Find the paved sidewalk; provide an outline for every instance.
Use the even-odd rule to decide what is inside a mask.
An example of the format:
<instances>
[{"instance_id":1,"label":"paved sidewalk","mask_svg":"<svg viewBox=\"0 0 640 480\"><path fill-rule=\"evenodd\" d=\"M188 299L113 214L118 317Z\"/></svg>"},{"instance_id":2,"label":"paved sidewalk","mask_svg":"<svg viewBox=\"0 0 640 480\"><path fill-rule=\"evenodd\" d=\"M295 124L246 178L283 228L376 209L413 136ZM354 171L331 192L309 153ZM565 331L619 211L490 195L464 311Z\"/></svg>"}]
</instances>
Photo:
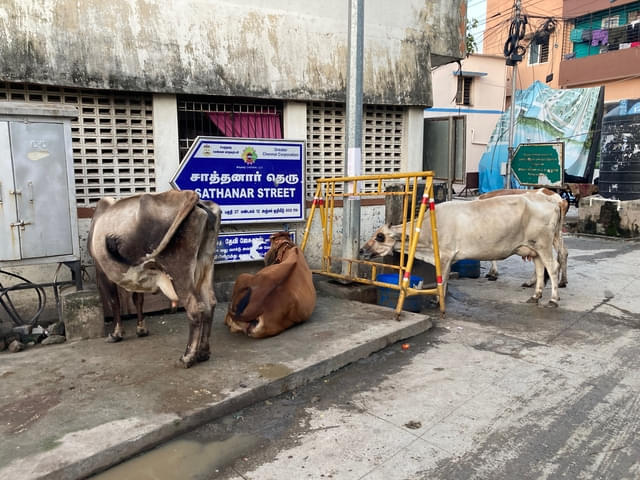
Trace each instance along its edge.
<instances>
[{"instance_id":1,"label":"paved sidewalk","mask_svg":"<svg viewBox=\"0 0 640 480\"><path fill-rule=\"evenodd\" d=\"M216 308L212 340L212 359L186 370L173 367L186 345L188 325L184 313L149 317L150 337L135 338L135 320L126 321L127 338L121 343L107 344L102 338L50 346L38 346L18 354L0 353L0 434L3 446L0 452L0 478L27 479L40 478L73 479L85 477L201 424L297 387L365 357L390 344L426 331L433 323L425 314L406 313L401 322L395 322L392 309L331 297L319 297L316 311L308 322L269 339L258 340L230 333L222 321L228 305L222 303Z\"/></svg>"}]
</instances>

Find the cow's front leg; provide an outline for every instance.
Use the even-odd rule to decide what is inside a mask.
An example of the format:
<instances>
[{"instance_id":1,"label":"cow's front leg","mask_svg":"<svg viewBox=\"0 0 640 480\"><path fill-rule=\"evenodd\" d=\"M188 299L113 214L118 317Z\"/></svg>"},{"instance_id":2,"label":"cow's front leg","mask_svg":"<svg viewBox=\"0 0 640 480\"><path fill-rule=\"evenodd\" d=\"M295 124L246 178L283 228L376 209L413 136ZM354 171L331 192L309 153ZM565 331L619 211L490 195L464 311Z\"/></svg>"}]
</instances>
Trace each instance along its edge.
<instances>
[{"instance_id":1,"label":"cow's front leg","mask_svg":"<svg viewBox=\"0 0 640 480\"><path fill-rule=\"evenodd\" d=\"M114 290L115 294L111 298L110 305L112 310L113 318L115 324L113 332L108 334L107 341L109 343L116 343L122 341L125 333L121 317L121 310L119 298L119 293L116 287Z\"/></svg>"},{"instance_id":2,"label":"cow's front leg","mask_svg":"<svg viewBox=\"0 0 640 480\"><path fill-rule=\"evenodd\" d=\"M122 341L124 337L125 331L124 333L124 328L122 324L121 317L118 310L118 314L114 313L114 320L115 324L114 331L109 334L106 341L109 343L114 343Z\"/></svg>"},{"instance_id":3,"label":"cow's front leg","mask_svg":"<svg viewBox=\"0 0 640 480\"><path fill-rule=\"evenodd\" d=\"M527 303L538 303L538 300L541 298L544 285L544 265L540 257L536 255L533 259L535 267L535 276L536 278L534 294L527 300Z\"/></svg>"},{"instance_id":4,"label":"cow's front leg","mask_svg":"<svg viewBox=\"0 0 640 480\"><path fill-rule=\"evenodd\" d=\"M147 336L149 332L145 322L143 313L144 293L140 292L134 292L132 296L134 303L136 307L137 319L136 334L138 337L142 337Z\"/></svg>"}]
</instances>

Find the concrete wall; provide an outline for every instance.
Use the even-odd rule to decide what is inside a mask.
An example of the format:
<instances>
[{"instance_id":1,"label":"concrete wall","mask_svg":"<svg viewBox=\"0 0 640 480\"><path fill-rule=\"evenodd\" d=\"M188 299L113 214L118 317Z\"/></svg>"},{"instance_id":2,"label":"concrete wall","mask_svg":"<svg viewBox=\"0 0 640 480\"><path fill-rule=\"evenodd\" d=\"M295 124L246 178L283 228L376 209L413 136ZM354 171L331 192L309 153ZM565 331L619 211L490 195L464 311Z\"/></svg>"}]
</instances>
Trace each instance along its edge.
<instances>
[{"instance_id":1,"label":"concrete wall","mask_svg":"<svg viewBox=\"0 0 640 480\"><path fill-rule=\"evenodd\" d=\"M439 67L432 73L435 96L433 108L424 110L424 118L434 118L454 116L464 116L466 120L465 143L465 164L467 172L477 172L480 159L485 150L489 139L504 108L505 96L505 63L503 57L486 55L471 55L461 62L462 71L483 73L487 75L473 77L471 91L471 105L456 105L457 77L453 74L460 68L455 63Z\"/></svg>"},{"instance_id":2,"label":"concrete wall","mask_svg":"<svg viewBox=\"0 0 640 480\"><path fill-rule=\"evenodd\" d=\"M223 1L181 0L154 1L140 0L80 1L74 0L9 0L0 4L0 80L120 90L298 99L344 100L346 80L348 3L343 0L326 0L322 2L303 2L288 0L227 0ZM407 1L390 3L383 0L368 0L365 4L364 90L366 103L430 105L431 101L430 70L432 53L435 64L462 56L466 4L463 0Z\"/></svg>"},{"instance_id":3,"label":"concrete wall","mask_svg":"<svg viewBox=\"0 0 640 480\"><path fill-rule=\"evenodd\" d=\"M155 179L156 191L160 192L168 190L172 188L170 182L178 167L180 162L178 144L177 101L175 95L165 94L157 94L153 96L153 123Z\"/></svg>"},{"instance_id":4,"label":"concrete wall","mask_svg":"<svg viewBox=\"0 0 640 480\"><path fill-rule=\"evenodd\" d=\"M423 137L424 133L423 116L423 108L408 108L405 114L405 125L403 143L403 158L402 171L409 172L418 172L423 170Z\"/></svg>"},{"instance_id":5,"label":"concrete wall","mask_svg":"<svg viewBox=\"0 0 640 480\"><path fill-rule=\"evenodd\" d=\"M584 233L628 237L640 237L640 200L621 201L617 200L606 199L598 195L580 199L578 214L578 231Z\"/></svg>"}]
</instances>

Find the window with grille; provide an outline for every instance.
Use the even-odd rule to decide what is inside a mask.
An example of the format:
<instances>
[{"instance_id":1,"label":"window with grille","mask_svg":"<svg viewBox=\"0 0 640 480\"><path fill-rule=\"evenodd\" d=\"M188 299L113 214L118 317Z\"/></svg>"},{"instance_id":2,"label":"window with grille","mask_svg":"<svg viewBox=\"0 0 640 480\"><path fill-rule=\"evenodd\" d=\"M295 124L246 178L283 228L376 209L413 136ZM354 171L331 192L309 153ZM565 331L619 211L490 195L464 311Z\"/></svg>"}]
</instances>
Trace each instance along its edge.
<instances>
[{"instance_id":1,"label":"window with grille","mask_svg":"<svg viewBox=\"0 0 640 480\"><path fill-rule=\"evenodd\" d=\"M329 102L312 102L307 105L306 190L308 199L312 199L315 192L317 179L344 176L346 166L345 157L346 135L344 104ZM404 107L365 105L363 119L362 156L362 174L396 173L401 170L403 128L404 124ZM374 191L377 186L375 182L363 182L363 191ZM342 193L342 185L336 184L336 193Z\"/></svg>"},{"instance_id":2,"label":"window with grille","mask_svg":"<svg viewBox=\"0 0 640 480\"><path fill-rule=\"evenodd\" d=\"M471 105L471 89L473 77L465 76L458 76L457 81L456 104L461 105Z\"/></svg>"},{"instance_id":3,"label":"window with grille","mask_svg":"<svg viewBox=\"0 0 640 480\"><path fill-rule=\"evenodd\" d=\"M614 28L619 26L620 22L620 15L610 15L612 16L607 16L602 19L602 28Z\"/></svg>"},{"instance_id":4,"label":"window with grille","mask_svg":"<svg viewBox=\"0 0 640 480\"><path fill-rule=\"evenodd\" d=\"M546 36L546 38L540 38L534 37L531 42L529 48L529 65L541 64L542 63L547 63L549 59L549 36Z\"/></svg>"},{"instance_id":5,"label":"window with grille","mask_svg":"<svg viewBox=\"0 0 640 480\"><path fill-rule=\"evenodd\" d=\"M223 113L228 113L232 122L234 114L255 114L253 118L259 118L262 114L266 118L276 116L281 128L282 116L282 106L281 102L267 101L262 103L254 98L245 100L239 99L232 101L227 97L211 97L179 96L177 100L178 112L178 130L180 159L184 158L192 144L198 136L236 136L227 131L223 131L212 119L210 114ZM262 137L260 128L246 128L244 137L257 138Z\"/></svg>"},{"instance_id":6,"label":"window with grille","mask_svg":"<svg viewBox=\"0 0 640 480\"><path fill-rule=\"evenodd\" d=\"M52 106L64 104L78 107L78 117L72 120L72 140L77 206L82 207L94 206L102 196L120 197L140 193L155 191L155 176L152 113L152 99L151 94L126 93L7 83L0 83L0 101L22 102Z\"/></svg>"}]
</instances>

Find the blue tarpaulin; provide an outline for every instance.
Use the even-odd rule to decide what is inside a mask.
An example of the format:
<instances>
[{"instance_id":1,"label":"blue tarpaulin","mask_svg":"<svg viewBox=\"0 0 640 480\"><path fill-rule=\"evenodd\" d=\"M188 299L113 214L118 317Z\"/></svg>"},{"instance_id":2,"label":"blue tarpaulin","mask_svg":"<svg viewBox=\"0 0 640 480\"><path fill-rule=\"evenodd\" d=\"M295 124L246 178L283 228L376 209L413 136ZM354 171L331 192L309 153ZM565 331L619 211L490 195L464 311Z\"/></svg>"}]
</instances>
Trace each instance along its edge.
<instances>
[{"instance_id":1,"label":"blue tarpaulin","mask_svg":"<svg viewBox=\"0 0 640 480\"><path fill-rule=\"evenodd\" d=\"M525 90L516 90L516 101L514 139L514 149L521 143L535 143L561 141L565 142L565 172L574 176L581 177L585 175L592 135L591 128L598 105L598 99L601 87L560 90L551 88L538 81ZM502 164L508 161L508 147L510 110L506 110L501 116L490 138L487 148L479 163L479 192L484 193L503 188L505 179L500 173ZM517 180L512 176L512 188L519 188Z\"/></svg>"}]
</instances>

